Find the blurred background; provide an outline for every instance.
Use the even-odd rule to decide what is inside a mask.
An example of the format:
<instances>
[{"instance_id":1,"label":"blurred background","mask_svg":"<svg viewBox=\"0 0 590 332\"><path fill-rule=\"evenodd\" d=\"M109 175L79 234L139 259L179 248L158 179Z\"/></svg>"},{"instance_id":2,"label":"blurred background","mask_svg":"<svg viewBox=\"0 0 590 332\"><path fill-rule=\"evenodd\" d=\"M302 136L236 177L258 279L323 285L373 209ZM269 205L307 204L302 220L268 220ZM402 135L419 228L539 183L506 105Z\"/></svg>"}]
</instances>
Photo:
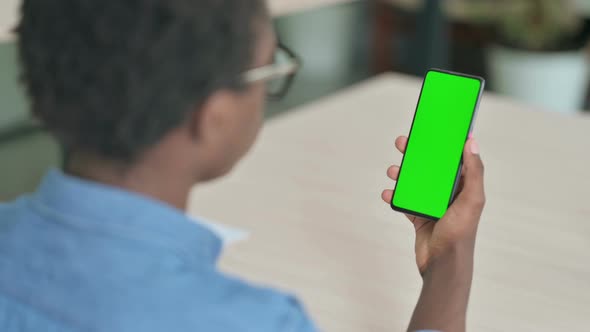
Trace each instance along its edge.
<instances>
[{"instance_id":1,"label":"blurred background","mask_svg":"<svg viewBox=\"0 0 590 332\"><path fill-rule=\"evenodd\" d=\"M275 18L276 27L283 42L298 53L303 59L305 66L289 96L285 100L269 104L268 117L279 116L299 105L307 103L384 72L393 71L420 76L429 68L434 67L480 75L488 80L488 89L532 105L540 112L554 112L578 114L589 108L590 98L588 79L590 53L587 46L590 35L590 0L384 0L380 1L343 1L335 5L306 9ZM16 19L17 0L0 0L0 159L0 200L8 200L21 193L31 191L48 168L60 165L61 152L56 144L34 124L28 116L26 99L19 85L14 40L7 32Z\"/></svg>"}]
</instances>

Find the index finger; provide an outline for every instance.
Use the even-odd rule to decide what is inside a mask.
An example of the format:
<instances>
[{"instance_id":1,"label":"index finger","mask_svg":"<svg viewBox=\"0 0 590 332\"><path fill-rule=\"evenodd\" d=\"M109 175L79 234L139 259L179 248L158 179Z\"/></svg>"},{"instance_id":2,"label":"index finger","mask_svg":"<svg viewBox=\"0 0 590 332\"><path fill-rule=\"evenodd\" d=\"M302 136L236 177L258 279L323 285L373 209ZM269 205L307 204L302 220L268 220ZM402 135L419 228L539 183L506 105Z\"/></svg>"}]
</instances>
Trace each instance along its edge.
<instances>
[{"instance_id":1,"label":"index finger","mask_svg":"<svg viewBox=\"0 0 590 332\"><path fill-rule=\"evenodd\" d=\"M395 144L396 148L402 153L405 153L407 145L408 139L408 137L406 136L400 136L396 138Z\"/></svg>"}]
</instances>

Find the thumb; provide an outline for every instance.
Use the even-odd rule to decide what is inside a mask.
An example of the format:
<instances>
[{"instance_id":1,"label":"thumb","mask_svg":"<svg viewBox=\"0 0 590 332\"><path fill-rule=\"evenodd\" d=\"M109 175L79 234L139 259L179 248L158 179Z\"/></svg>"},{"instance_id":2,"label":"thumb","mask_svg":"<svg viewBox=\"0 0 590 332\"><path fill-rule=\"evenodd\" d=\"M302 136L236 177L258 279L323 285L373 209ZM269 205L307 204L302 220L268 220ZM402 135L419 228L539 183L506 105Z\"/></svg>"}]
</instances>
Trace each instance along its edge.
<instances>
[{"instance_id":1,"label":"thumb","mask_svg":"<svg viewBox=\"0 0 590 332\"><path fill-rule=\"evenodd\" d=\"M483 209L485 202L484 179L484 166L480 156L479 147L475 139L471 138L466 144L463 155L463 180L464 182L463 189L457 198L456 202L459 207L470 209Z\"/></svg>"}]
</instances>

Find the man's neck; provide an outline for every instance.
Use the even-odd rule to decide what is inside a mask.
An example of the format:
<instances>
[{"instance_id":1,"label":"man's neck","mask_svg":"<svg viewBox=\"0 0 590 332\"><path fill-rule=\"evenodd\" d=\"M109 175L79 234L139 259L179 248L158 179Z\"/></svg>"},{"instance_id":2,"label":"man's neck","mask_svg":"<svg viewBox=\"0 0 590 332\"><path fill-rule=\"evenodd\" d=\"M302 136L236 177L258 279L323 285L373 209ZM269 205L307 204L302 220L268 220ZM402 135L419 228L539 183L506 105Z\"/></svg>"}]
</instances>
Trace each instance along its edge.
<instances>
[{"instance_id":1,"label":"man's neck","mask_svg":"<svg viewBox=\"0 0 590 332\"><path fill-rule=\"evenodd\" d=\"M146 196L168 204L180 210L186 210L188 198L195 179L185 172L175 169L173 165L169 160L153 161L141 161L131 165L90 156L72 155L65 168L65 172L71 175L85 179L119 188Z\"/></svg>"}]
</instances>

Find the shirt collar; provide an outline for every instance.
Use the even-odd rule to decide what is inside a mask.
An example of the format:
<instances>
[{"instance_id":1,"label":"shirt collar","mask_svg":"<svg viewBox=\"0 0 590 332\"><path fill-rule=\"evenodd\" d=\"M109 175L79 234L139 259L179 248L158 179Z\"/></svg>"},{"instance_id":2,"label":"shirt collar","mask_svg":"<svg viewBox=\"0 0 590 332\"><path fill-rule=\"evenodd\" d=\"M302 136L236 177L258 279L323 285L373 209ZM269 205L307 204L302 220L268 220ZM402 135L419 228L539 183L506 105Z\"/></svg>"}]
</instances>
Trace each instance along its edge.
<instances>
[{"instance_id":1,"label":"shirt collar","mask_svg":"<svg viewBox=\"0 0 590 332\"><path fill-rule=\"evenodd\" d=\"M52 170L47 174L38 190L32 197L33 206L42 214L51 215L51 219L72 224L77 227L90 228L118 236L141 241L156 246L160 246L172 251L193 263L204 262L215 264L221 251L221 241L213 232L187 217L183 212L161 202L113 187L85 180L68 175L58 170Z\"/></svg>"}]
</instances>

